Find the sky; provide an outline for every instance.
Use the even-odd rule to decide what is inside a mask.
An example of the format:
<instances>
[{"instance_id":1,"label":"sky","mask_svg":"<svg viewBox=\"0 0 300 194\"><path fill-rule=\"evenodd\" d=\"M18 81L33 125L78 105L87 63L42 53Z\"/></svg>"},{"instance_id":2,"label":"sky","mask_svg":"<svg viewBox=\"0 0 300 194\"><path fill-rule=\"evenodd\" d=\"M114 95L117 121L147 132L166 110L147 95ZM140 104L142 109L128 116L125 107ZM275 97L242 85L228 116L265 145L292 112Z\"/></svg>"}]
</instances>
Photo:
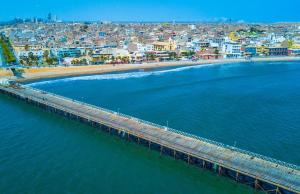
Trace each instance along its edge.
<instances>
[{"instance_id":1,"label":"sky","mask_svg":"<svg viewBox=\"0 0 300 194\"><path fill-rule=\"evenodd\" d=\"M1 2L0 11L0 21L5 21L10 20L16 17L24 18L37 17L45 18L49 12L61 19L65 21L188 21L212 21L216 19L229 18L235 21L258 22L300 22L300 13L299 15L300 0L247 0L158 0L25 0L10 0Z\"/></svg>"}]
</instances>

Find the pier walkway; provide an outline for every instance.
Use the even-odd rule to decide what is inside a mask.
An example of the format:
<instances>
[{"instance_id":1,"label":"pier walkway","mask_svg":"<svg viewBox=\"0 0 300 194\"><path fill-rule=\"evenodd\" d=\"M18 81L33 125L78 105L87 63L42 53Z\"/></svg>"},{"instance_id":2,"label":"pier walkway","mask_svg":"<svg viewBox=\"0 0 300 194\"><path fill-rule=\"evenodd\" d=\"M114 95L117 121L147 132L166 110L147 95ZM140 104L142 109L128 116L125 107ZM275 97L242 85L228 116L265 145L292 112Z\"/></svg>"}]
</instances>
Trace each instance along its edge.
<instances>
[{"instance_id":1,"label":"pier walkway","mask_svg":"<svg viewBox=\"0 0 300 194\"><path fill-rule=\"evenodd\" d=\"M110 132L139 143L148 145L152 149L156 148L163 154L170 155L175 158L187 161L189 164L198 166L202 168L212 169L219 174L230 177L236 181L251 185L256 189L262 190L268 193L300 193L300 170L299 166L290 164L223 144L172 129L108 110L53 94L32 88L27 86L18 85L16 86L4 87L0 86L0 92L30 103L72 119L81 121L95 127L105 129Z\"/></svg>"}]
</instances>

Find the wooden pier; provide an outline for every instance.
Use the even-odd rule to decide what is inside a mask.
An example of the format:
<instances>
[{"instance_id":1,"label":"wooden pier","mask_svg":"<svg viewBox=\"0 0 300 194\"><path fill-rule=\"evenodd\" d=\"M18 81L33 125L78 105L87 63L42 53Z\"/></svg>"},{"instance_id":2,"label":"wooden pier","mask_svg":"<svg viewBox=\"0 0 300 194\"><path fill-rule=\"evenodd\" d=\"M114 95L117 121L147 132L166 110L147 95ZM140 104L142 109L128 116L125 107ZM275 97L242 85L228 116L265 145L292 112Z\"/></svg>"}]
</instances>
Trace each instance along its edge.
<instances>
[{"instance_id":1,"label":"wooden pier","mask_svg":"<svg viewBox=\"0 0 300 194\"><path fill-rule=\"evenodd\" d=\"M185 160L188 164L213 171L220 175L229 177L238 182L249 185L256 189L269 193L283 194L286 193L300 193L300 167L233 147L216 142L179 131L145 121L115 112L53 94L26 86L18 85L6 87L0 85L0 93L6 94L42 108L48 111L56 113L73 120L79 121L117 136L124 139L149 147L151 149L159 151L161 155L168 155L176 159Z\"/></svg>"}]
</instances>

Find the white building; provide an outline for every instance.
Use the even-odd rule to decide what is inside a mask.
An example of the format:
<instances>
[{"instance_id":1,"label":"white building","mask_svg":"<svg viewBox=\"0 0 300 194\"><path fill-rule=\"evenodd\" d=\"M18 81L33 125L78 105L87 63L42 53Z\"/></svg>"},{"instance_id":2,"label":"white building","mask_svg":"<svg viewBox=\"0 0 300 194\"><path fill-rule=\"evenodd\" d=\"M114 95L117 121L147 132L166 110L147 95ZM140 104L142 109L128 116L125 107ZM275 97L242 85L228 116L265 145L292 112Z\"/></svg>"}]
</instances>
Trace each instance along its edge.
<instances>
[{"instance_id":1,"label":"white building","mask_svg":"<svg viewBox=\"0 0 300 194\"><path fill-rule=\"evenodd\" d=\"M222 51L224 55L223 57L226 58L240 58L241 56L241 45L237 43L233 42L226 42L228 43L224 43L222 47Z\"/></svg>"},{"instance_id":2,"label":"white building","mask_svg":"<svg viewBox=\"0 0 300 194\"><path fill-rule=\"evenodd\" d=\"M154 50L154 46L151 44L142 44L138 43L136 44L137 48L137 51L141 52L141 53L153 51Z\"/></svg>"},{"instance_id":3,"label":"white building","mask_svg":"<svg viewBox=\"0 0 300 194\"><path fill-rule=\"evenodd\" d=\"M16 54L19 59L23 57L28 57L30 52L31 54L32 52L33 56L35 56L39 58L43 57L44 51L42 50L32 50L30 51L20 51L16 52Z\"/></svg>"},{"instance_id":4,"label":"white building","mask_svg":"<svg viewBox=\"0 0 300 194\"><path fill-rule=\"evenodd\" d=\"M275 33L271 33L268 37L268 41L269 40L271 44L281 43L286 40L286 38L282 36L274 34Z\"/></svg>"},{"instance_id":5,"label":"white building","mask_svg":"<svg viewBox=\"0 0 300 194\"><path fill-rule=\"evenodd\" d=\"M116 58L119 57L130 57L130 55L128 51L128 50L116 48L105 48L99 53L102 55L112 56Z\"/></svg>"}]
</instances>

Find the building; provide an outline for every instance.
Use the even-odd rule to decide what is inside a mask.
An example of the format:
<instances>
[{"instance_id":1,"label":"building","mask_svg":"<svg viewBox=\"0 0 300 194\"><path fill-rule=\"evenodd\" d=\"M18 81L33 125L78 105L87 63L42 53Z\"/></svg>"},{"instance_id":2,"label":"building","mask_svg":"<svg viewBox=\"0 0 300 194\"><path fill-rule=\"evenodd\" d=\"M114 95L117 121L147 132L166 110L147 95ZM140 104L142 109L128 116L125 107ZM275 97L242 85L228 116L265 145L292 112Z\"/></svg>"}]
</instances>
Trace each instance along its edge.
<instances>
[{"instance_id":1,"label":"building","mask_svg":"<svg viewBox=\"0 0 300 194\"><path fill-rule=\"evenodd\" d=\"M233 42L228 42L224 44L222 48L223 56L225 58L240 58L241 56L241 45L237 43Z\"/></svg>"},{"instance_id":2,"label":"building","mask_svg":"<svg viewBox=\"0 0 300 194\"><path fill-rule=\"evenodd\" d=\"M79 48L60 48L62 49L58 49L56 52L56 56L60 59L67 57L78 57L82 56L82 50Z\"/></svg>"},{"instance_id":3,"label":"building","mask_svg":"<svg viewBox=\"0 0 300 194\"><path fill-rule=\"evenodd\" d=\"M23 57L27 57L32 54L34 56L39 57L37 58L42 58L44 53L44 51L42 50L31 50L29 51L22 51L16 52L16 54L19 59Z\"/></svg>"},{"instance_id":4,"label":"building","mask_svg":"<svg viewBox=\"0 0 300 194\"><path fill-rule=\"evenodd\" d=\"M257 54L257 48L253 46L247 46L249 47L245 47L245 55L250 56L256 56Z\"/></svg>"},{"instance_id":5,"label":"building","mask_svg":"<svg viewBox=\"0 0 300 194\"><path fill-rule=\"evenodd\" d=\"M131 58L132 62L138 63L142 62L145 58L145 54L141 52L135 51L137 52L133 52L131 55Z\"/></svg>"},{"instance_id":6,"label":"building","mask_svg":"<svg viewBox=\"0 0 300 194\"><path fill-rule=\"evenodd\" d=\"M172 51L176 50L176 44L172 41L168 41L170 42L155 42L153 43L153 47L154 51Z\"/></svg>"},{"instance_id":7,"label":"building","mask_svg":"<svg viewBox=\"0 0 300 194\"><path fill-rule=\"evenodd\" d=\"M262 56L266 55L266 51L267 47L263 45L259 45L257 46L256 47L256 53L258 56Z\"/></svg>"},{"instance_id":8,"label":"building","mask_svg":"<svg viewBox=\"0 0 300 194\"><path fill-rule=\"evenodd\" d=\"M266 54L269 56L288 56L288 48L282 47L268 47L266 50Z\"/></svg>"},{"instance_id":9,"label":"building","mask_svg":"<svg viewBox=\"0 0 300 194\"><path fill-rule=\"evenodd\" d=\"M107 59L108 61L108 58L106 58L102 55L98 54L94 54L89 57L87 57L89 62L89 64L93 65L97 65L104 64Z\"/></svg>"},{"instance_id":10,"label":"building","mask_svg":"<svg viewBox=\"0 0 300 194\"><path fill-rule=\"evenodd\" d=\"M293 49L288 49L288 55L291 56L300 56L300 48L291 48Z\"/></svg>"},{"instance_id":11,"label":"building","mask_svg":"<svg viewBox=\"0 0 300 194\"><path fill-rule=\"evenodd\" d=\"M206 48L208 49L201 50L197 52L196 51L196 56L201 59L208 60L215 59L219 59L223 57L221 56L223 55L219 54L219 50L216 48Z\"/></svg>"},{"instance_id":12,"label":"building","mask_svg":"<svg viewBox=\"0 0 300 194\"><path fill-rule=\"evenodd\" d=\"M52 14L50 12L47 17L48 22L52 22L53 21Z\"/></svg>"}]
</instances>

